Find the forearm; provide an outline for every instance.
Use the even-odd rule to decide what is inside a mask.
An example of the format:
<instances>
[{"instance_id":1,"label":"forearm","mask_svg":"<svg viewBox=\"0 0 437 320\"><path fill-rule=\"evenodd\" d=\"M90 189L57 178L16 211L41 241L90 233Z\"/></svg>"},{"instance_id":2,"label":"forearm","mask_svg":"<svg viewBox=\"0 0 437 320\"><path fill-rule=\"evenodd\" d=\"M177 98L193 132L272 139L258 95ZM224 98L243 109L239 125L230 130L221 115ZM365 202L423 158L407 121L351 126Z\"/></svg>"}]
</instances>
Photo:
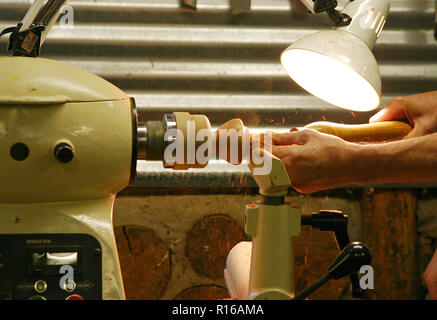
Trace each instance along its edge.
<instances>
[{"instance_id":1,"label":"forearm","mask_svg":"<svg viewBox=\"0 0 437 320\"><path fill-rule=\"evenodd\" d=\"M437 182L437 133L428 135L399 141L380 144L362 145L357 145L351 153L351 163L353 164L349 173L349 178L351 183L361 185L379 183L407 183L430 182Z\"/></svg>"}]
</instances>

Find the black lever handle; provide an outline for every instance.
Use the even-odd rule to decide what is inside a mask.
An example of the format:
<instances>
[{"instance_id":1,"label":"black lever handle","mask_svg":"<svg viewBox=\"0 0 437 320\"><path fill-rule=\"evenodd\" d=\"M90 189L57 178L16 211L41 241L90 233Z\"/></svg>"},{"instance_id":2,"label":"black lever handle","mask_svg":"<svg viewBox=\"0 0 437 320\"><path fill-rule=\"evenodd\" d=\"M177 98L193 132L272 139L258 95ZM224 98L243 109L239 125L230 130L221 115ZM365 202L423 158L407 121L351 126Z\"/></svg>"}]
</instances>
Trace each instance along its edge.
<instances>
[{"instance_id":1,"label":"black lever handle","mask_svg":"<svg viewBox=\"0 0 437 320\"><path fill-rule=\"evenodd\" d=\"M369 265L371 261L371 254L369 248L361 242L353 242L346 246L339 255L328 268L329 273L333 279L339 279L345 276L355 273L360 270L363 265Z\"/></svg>"},{"instance_id":2,"label":"black lever handle","mask_svg":"<svg viewBox=\"0 0 437 320\"><path fill-rule=\"evenodd\" d=\"M371 261L371 254L369 248L361 242L353 242L345 247L337 258L332 263L328 268L328 273L294 297L292 300L299 300L306 297L331 279L338 279L355 273L364 265L369 265Z\"/></svg>"},{"instance_id":3,"label":"black lever handle","mask_svg":"<svg viewBox=\"0 0 437 320\"><path fill-rule=\"evenodd\" d=\"M322 231L330 231L334 232L334 237L337 243L340 252L350 243L347 228L348 216L343 214L341 211L331 210L322 210L318 213L314 213L309 215L302 215L302 225L309 225ZM353 273L350 274L351 288L351 295L356 298L363 297L364 291L359 285L359 279L357 274Z\"/></svg>"}]
</instances>

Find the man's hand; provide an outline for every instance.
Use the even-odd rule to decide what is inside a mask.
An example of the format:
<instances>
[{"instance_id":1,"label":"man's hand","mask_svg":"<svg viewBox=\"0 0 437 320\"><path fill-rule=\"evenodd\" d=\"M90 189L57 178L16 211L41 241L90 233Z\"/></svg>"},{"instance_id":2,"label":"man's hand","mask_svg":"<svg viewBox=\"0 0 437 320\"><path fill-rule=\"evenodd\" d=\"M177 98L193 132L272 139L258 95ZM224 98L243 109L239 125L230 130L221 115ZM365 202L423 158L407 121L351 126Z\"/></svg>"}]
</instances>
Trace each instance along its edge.
<instances>
[{"instance_id":1,"label":"man's hand","mask_svg":"<svg viewBox=\"0 0 437 320\"><path fill-rule=\"evenodd\" d=\"M423 278L428 289L428 292L432 300L437 300L437 249L434 254L423 275Z\"/></svg>"},{"instance_id":2,"label":"man's hand","mask_svg":"<svg viewBox=\"0 0 437 320\"><path fill-rule=\"evenodd\" d=\"M309 129L294 130L293 132L273 135L273 142L272 153L283 161L289 175L293 187L300 192L308 193L335 188L347 185L364 185L382 183L436 182L437 136L437 91L397 98L390 101L387 106L373 117L370 122L397 120L408 120L414 128L407 137L413 139L403 139L399 141L377 144L355 144L347 142L337 137L325 134Z\"/></svg>"},{"instance_id":3,"label":"man's hand","mask_svg":"<svg viewBox=\"0 0 437 320\"><path fill-rule=\"evenodd\" d=\"M350 183L350 170L353 170L355 150L358 146L331 135L320 133L314 130L308 129L294 129L293 132L274 134L273 139L272 153L282 160L286 168L292 184L293 188L302 193L309 193L338 187Z\"/></svg>"},{"instance_id":4,"label":"man's hand","mask_svg":"<svg viewBox=\"0 0 437 320\"><path fill-rule=\"evenodd\" d=\"M437 91L430 92L403 97L398 97L390 100L386 107L372 117L369 122L375 122L395 120L407 120L414 128L406 138L417 137L432 133L437 132Z\"/></svg>"}]
</instances>

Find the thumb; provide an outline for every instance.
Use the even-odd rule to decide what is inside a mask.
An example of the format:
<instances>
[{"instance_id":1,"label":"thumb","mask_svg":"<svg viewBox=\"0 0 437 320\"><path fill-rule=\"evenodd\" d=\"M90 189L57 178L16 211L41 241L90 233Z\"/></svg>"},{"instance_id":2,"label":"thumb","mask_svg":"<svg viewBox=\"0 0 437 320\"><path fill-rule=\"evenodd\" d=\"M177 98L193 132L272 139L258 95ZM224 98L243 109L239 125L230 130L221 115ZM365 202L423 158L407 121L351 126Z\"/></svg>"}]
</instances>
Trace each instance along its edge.
<instances>
[{"instance_id":1,"label":"thumb","mask_svg":"<svg viewBox=\"0 0 437 320\"><path fill-rule=\"evenodd\" d=\"M430 133L426 128L427 128L426 123L424 123L423 118L417 118L419 119L415 119L414 127L413 128L403 139L405 139L423 136L426 135Z\"/></svg>"},{"instance_id":2,"label":"thumb","mask_svg":"<svg viewBox=\"0 0 437 320\"><path fill-rule=\"evenodd\" d=\"M408 100L403 97L398 97L389 101L385 108L381 110L376 114L369 119L370 123L387 121L396 120L402 120L408 118L405 110L408 104Z\"/></svg>"},{"instance_id":3,"label":"thumb","mask_svg":"<svg viewBox=\"0 0 437 320\"><path fill-rule=\"evenodd\" d=\"M406 136L401 139L406 139L422 136L423 134L419 132L420 131L416 128L413 128Z\"/></svg>"}]
</instances>

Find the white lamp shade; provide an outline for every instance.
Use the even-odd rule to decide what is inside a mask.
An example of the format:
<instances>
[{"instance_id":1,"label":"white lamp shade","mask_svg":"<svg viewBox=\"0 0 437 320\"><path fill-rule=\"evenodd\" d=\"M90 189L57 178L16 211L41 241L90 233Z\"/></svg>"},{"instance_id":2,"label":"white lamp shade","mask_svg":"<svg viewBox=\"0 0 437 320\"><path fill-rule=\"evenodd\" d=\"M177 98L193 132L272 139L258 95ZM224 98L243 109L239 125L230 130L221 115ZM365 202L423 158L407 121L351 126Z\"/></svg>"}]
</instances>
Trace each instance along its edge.
<instances>
[{"instance_id":1,"label":"white lamp shade","mask_svg":"<svg viewBox=\"0 0 437 320\"><path fill-rule=\"evenodd\" d=\"M282 53L281 60L283 67L294 81L307 91L325 101L342 108L357 111L368 111L376 109L380 105L381 97L381 78L377 62L368 45L360 38L349 32L338 30L323 31L312 34L295 42Z\"/></svg>"}]
</instances>

